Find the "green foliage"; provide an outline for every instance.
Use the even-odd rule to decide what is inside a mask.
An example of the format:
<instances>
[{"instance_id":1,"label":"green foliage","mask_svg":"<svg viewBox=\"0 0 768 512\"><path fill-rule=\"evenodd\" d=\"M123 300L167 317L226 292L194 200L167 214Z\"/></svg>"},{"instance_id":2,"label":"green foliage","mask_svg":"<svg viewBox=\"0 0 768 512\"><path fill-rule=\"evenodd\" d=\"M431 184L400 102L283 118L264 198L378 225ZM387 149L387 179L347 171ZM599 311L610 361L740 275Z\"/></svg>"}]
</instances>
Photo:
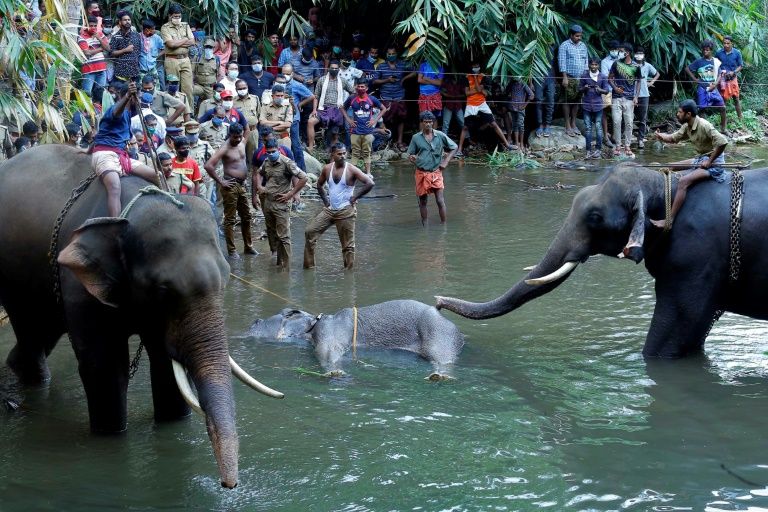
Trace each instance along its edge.
<instances>
[{"instance_id":1,"label":"green foliage","mask_svg":"<svg viewBox=\"0 0 768 512\"><path fill-rule=\"evenodd\" d=\"M727 113L727 125L730 130L746 131L756 140L761 140L764 135L764 128L761 121L757 116L756 112L752 110L743 110L743 119L739 119L735 111L729 109ZM715 126L719 126L720 120L720 115L718 113L707 116L707 120Z\"/></svg>"},{"instance_id":2,"label":"green foliage","mask_svg":"<svg viewBox=\"0 0 768 512\"><path fill-rule=\"evenodd\" d=\"M465 159L465 163L471 163L479 165L486 165L495 170L512 169L534 169L542 166L539 162L526 156L523 152L517 151L501 151L497 148L490 154L484 154L481 158L473 157L469 157Z\"/></svg>"}]
</instances>

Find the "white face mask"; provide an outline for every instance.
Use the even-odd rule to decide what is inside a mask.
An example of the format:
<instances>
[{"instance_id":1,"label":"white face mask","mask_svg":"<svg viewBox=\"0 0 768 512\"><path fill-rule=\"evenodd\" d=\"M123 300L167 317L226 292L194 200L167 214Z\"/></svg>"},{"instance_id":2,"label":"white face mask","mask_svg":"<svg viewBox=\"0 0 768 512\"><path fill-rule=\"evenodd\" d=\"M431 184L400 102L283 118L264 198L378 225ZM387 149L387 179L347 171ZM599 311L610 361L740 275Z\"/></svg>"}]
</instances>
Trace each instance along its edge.
<instances>
[{"instance_id":1,"label":"white face mask","mask_svg":"<svg viewBox=\"0 0 768 512\"><path fill-rule=\"evenodd\" d=\"M204 51L204 55L206 60L209 60L213 58L214 54L214 52L212 48L205 48Z\"/></svg>"},{"instance_id":2,"label":"white face mask","mask_svg":"<svg viewBox=\"0 0 768 512\"><path fill-rule=\"evenodd\" d=\"M238 89L237 92L238 96L242 97L246 97L248 94L248 89Z\"/></svg>"},{"instance_id":3,"label":"white face mask","mask_svg":"<svg viewBox=\"0 0 768 512\"><path fill-rule=\"evenodd\" d=\"M474 67L473 66L472 71L474 74L478 74L480 72L481 68L479 67Z\"/></svg>"},{"instance_id":4,"label":"white face mask","mask_svg":"<svg viewBox=\"0 0 768 512\"><path fill-rule=\"evenodd\" d=\"M284 103L284 98L273 98L273 103L277 106L282 106Z\"/></svg>"},{"instance_id":5,"label":"white face mask","mask_svg":"<svg viewBox=\"0 0 768 512\"><path fill-rule=\"evenodd\" d=\"M611 57L615 59L619 57L619 53L618 50L611 50L609 53Z\"/></svg>"},{"instance_id":6,"label":"white face mask","mask_svg":"<svg viewBox=\"0 0 768 512\"><path fill-rule=\"evenodd\" d=\"M231 109L233 106L233 101L229 100L227 101L222 101L222 106L226 109Z\"/></svg>"},{"instance_id":7,"label":"white face mask","mask_svg":"<svg viewBox=\"0 0 768 512\"><path fill-rule=\"evenodd\" d=\"M171 21L173 25L178 26L182 23L181 19L171 18Z\"/></svg>"},{"instance_id":8,"label":"white face mask","mask_svg":"<svg viewBox=\"0 0 768 512\"><path fill-rule=\"evenodd\" d=\"M620 59L624 59L626 56L626 54L627 53L619 51L621 52L618 52L618 58Z\"/></svg>"},{"instance_id":9,"label":"white face mask","mask_svg":"<svg viewBox=\"0 0 768 512\"><path fill-rule=\"evenodd\" d=\"M643 61L644 59L644 54L635 54L634 57L635 60L639 62Z\"/></svg>"},{"instance_id":10,"label":"white face mask","mask_svg":"<svg viewBox=\"0 0 768 512\"><path fill-rule=\"evenodd\" d=\"M230 78L230 80L236 80L239 74L238 71L230 70L227 73L228 78Z\"/></svg>"},{"instance_id":11,"label":"white face mask","mask_svg":"<svg viewBox=\"0 0 768 512\"><path fill-rule=\"evenodd\" d=\"M261 64L254 64L252 67L252 68L255 73L259 73L262 71L263 67Z\"/></svg>"},{"instance_id":12,"label":"white face mask","mask_svg":"<svg viewBox=\"0 0 768 512\"><path fill-rule=\"evenodd\" d=\"M283 75L286 77L286 83L290 82L292 78L292 74L287 74Z\"/></svg>"}]
</instances>

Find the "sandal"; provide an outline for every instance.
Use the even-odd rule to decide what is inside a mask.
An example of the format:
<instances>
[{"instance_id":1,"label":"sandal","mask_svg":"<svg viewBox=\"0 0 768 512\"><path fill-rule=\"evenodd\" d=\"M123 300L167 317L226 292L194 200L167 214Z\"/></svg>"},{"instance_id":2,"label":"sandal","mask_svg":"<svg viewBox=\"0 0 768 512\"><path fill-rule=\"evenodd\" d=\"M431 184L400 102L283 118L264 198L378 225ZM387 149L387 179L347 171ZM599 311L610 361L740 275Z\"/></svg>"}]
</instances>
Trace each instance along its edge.
<instances>
[{"instance_id":1,"label":"sandal","mask_svg":"<svg viewBox=\"0 0 768 512\"><path fill-rule=\"evenodd\" d=\"M536 129L535 133L537 137L542 137L544 132L544 129L541 127L540 127Z\"/></svg>"}]
</instances>

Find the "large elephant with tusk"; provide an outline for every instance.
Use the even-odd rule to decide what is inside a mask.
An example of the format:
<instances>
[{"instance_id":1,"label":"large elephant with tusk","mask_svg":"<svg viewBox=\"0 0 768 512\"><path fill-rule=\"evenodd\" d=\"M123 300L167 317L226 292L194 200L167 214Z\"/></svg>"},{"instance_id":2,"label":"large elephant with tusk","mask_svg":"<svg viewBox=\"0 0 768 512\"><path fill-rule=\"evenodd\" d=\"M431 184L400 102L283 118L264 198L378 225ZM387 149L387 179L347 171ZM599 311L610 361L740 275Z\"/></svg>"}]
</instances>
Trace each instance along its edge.
<instances>
[{"instance_id":1,"label":"large elephant with tusk","mask_svg":"<svg viewBox=\"0 0 768 512\"><path fill-rule=\"evenodd\" d=\"M45 385L50 379L46 359L63 333L69 333L88 403L91 430L100 433L117 433L127 429L126 395L129 377L128 337L138 334L148 354L155 420L175 420L188 415L191 407L204 415L224 487L236 487L238 475L238 449L231 372L259 391L275 397L283 396L247 375L229 356L221 296L230 269L219 248L216 223L206 202L196 197L156 193L144 180L131 176L121 179L123 212L120 218L108 218L104 186L97 180L90 184L61 218L71 193L91 171L89 155L68 146L44 145L20 154L0 166L0 300L7 310L17 340L6 361L24 385ZM188 376L197 390L197 398L192 392ZM54 277L57 261L60 278Z\"/></svg>"},{"instance_id":2,"label":"large elephant with tusk","mask_svg":"<svg viewBox=\"0 0 768 512\"><path fill-rule=\"evenodd\" d=\"M527 302L553 290L565 281L579 264L598 254L625 258L638 263L644 259L648 271L655 279L656 303L653 317L642 354L648 357L679 357L702 350L705 339L717 311L727 311L768 320L768 238L765 233L768 217L765 199L768 195L768 170L743 171L743 197L731 206L731 176L722 185L711 180L690 188L686 201L669 232L653 227L648 219L663 219L665 215L665 197L674 196L676 179L672 180L671 191L665 192L665 176L658 172L629 164L621 164L605 174L597 184L585 188L577 193L567 218L541 261L529 270L529 274L501 296L488 302L478 303L447 297L437 297L437 307L474 319L491 318L509 313ZM733 252L740 260L737 280L731 281L731 221L739 218L740 236Z\"/></svg>"}]
</instances>

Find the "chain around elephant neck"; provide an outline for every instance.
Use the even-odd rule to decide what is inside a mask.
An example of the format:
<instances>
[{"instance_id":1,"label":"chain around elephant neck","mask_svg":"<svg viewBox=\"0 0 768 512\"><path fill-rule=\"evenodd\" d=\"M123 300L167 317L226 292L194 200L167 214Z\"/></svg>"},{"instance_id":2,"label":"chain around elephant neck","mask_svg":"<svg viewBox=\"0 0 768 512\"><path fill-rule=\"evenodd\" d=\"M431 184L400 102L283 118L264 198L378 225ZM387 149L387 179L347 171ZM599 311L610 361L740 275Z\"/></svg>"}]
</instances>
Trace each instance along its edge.
<instances>
[{"instance_id":1,"label":"chain around elephant neck","mask_svg":"<svg viewBox=\"0 0 768 512\"><path fill-rule=\"evenodd\" d=\"M737 170L732 172L731 185L730 210L729 241L729 285L734 285L738 280L740 275L741 257L740 231L744 191L743 174ZM705 341L714 325L724 313L724 309L720 309L715 312L703 339Z\"/></svg>"}]
</instances>

